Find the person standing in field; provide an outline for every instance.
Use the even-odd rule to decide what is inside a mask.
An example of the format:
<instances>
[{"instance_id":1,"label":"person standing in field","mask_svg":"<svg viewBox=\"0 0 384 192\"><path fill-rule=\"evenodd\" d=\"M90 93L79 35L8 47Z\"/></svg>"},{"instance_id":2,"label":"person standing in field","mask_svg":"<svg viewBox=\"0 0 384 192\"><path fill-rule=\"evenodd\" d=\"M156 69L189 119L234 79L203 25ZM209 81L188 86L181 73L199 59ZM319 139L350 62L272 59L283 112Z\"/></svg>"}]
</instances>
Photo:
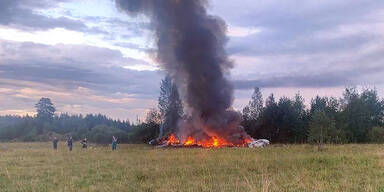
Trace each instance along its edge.
<instances>
[{"instance_id":1,"label":"person standing in field","mask_svg":"<svg viewBox=\"0 0 384 192\"><path fill-rule=\"evenodd\" d=\"M57 150L58 141L57 137L54 137L53 142L52 140L53 144L53 149L56 150Z\"/></svg>"},{"instance_id":2,"label":"person standing in field","mask_svg":"<svg viewBox=\"0 0 384 192\"><path fill-rule=\"evenodd\" d=\"M68 141L67 139L67 145L69 149L69 151L72 151L73 141L72 137L69 137Z\"/></svg>"},{"instance_id":3,"label":"person standing in field","mask_svg":"<svg viewBox=\"0 0 384 192\"><path fill-rule=\"evenodd\" d=\"M112 150L116 150L117 148L117 138L114 136L113 135L112 142Z\"/></svg>"},{"instance_id":4,"label":"person standing in field","mask_svg":"<svg viewBox=\"0 0 384 192\"><path fill-rule=\"evenodd\" d=\"M84 138L81 143L82 144L82 148L85 149L87 148L87 138Z\"/></svg>"}]
</instances>

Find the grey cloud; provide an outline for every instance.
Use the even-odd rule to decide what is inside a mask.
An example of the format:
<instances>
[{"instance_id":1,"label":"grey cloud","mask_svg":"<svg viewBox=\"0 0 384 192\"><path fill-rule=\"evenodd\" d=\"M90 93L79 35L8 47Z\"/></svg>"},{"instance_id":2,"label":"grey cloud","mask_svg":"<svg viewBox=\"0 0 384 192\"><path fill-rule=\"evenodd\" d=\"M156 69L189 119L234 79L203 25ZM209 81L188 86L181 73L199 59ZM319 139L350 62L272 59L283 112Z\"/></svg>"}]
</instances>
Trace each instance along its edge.
<instances>
[{"instance_id":1,"label":"grey cloud","mask_svg":"<svg viewBox=\"0 0 384 192\"><path fill-rule=\"evenodd\" d=\"M217 13L230 23L245 27L252 26L258 27L262 26L275 29L283 28L286 29L291 29L288 31L301 31L301 33L311 32L314 29L322 29L325 27L331 27L340 24L350 23L360 19L364 16L378 10L384 6L384 2L375 0L353 0L355 1L343 0L335 1L331 0L315 1L317 0L303 1L299 0L283 1L276 0L264 1L244 0L240 2L236 0L229 0L223 1L219 0L215 0L213 4L213 11ZM240 11L228 11L229 9L234 10L242 10Z\"/></svg>"},{"instance_id":2,"label":"grey cloud","mask_svg":"<svg viewBox=\"0 0 384 192\"><path fill-rule=\"evenodd\" d=\"M214 0L213 11L217 13L232 25L247 27L257 27L263 30L259 33L244 37L231 38L228 48L230 53L235 54L251 55L272 54L284 54L292 52L305 54L309 53L340 50L351 47L355 47L362 46L369 41L374 41L379 38L372 35L371 31L368 27L364 32L347 37L344 36L333 39L318 39L314 38L315 33L336 29L341 26L362 23L369 25L374 25L383 20L374 14L384 10L384 1L370 0L358 0L352 1L344 0L336 1L330 0L318 1L314 0L306 1L295 0L289 1L280 1L276 0L266 1L261 1L245 0L240 2L233 0L224 1ZM228 11L229 9L241 10L243 11Z\"/></svg>"},{"instance_id":3,"label":"grey cloud","mask_svg":"<svg viewBox=\"0 0 384 192\"><path fill-rule=\"evenodd\" d=\"M142 98L152 98L157 96L159 88L158 89L158 84L162 76L160 72L152 71L137 71L119 68L100 68L93 70L88 70L66 66L54 65L54 63L49 63L53 66L49 66L42 64L29 65L15 64L0 65L0 71L4 72L2 78L35 82L47 84L54 86L60 87L69 91L81 87L87 88L96 91L101 94L104 95L110 94L118 92L135 95ZM148 77L151 77L151 81L148 81Z\"/></svg>"},{"instance_id":4,"label":"grey cloud","mask_svg":"<svg viewBox=\"0 0 384 192\"><path fill-rule=\"evenodd\" d=\"M2 56L0 60L11 61L24 61L24 59L28 59L28 63L54 63L57 65L63 64L69 66L74 66L82 68L86 67L91 68L98 66L117 66L142 65L146 65L147 63L143 61L123 56L120 51L113 50L105 48L83 45L71 45L59 44L54 46L39 44L28 42L19 43L8 41L0 41L0 53Z\"/></svg>"},{"instance_id":5,"label":"grey cloud","mask_svg":"<svg viewBox=\"0 0 384 192\"><path fill-rule=\"evenodd\" d=\"M315 74L294 74L284 75L272 77L267 77L256 80L235 80L234 83L236 89L252 89L255 87L267 88L282 87L295 87L310 88L333 87L353 85L357 85L362 83L361 79L356 77L366 76L370 76L376 74L380 74L384 72L384 67L373 67L371 68L363 68L352 70L336 71L332 71L322 72ZM365 83L384 83L384 80L375 81L377 80L372 80Z\"/></svg>"},{"instance_id":6,"label":"grey cloud","mask_svg":"<svg viewBox=\"0 0 384 192\"><path fill-rule=\"evenodd\" d=\"M87 29L86 25L80 21L75 20L65 17L53 18L38 14L35 10L40 9L46 9L54 7L58 2L64 2L64 0L44 0L40 1L28 0L2 0L0 3L0 24L3 25L11 25L11 26L27 30L44 30L59 27L66 28L72 30L76 30L81 31Z\"/></svg>"},{"instance_id":7,"label":"grey cloud","mask_svg":"<svg viewBox=\"0 0 384 192\"><path fill-rule=\"evenodd\" d=\"M148 47L142 47L142 45L131 43L124 42L120 43L115 43L115 45L121 47L125 48L134 49L139 51L148 53L152 54L152 53L156 52L156 49Z\"/></svg>"},{"instance_id":8,"label":"grey cloud","mask_svg":"<svg viewBox=\"0 0 384 192\"><path fill-rule=\"evenodd\" d=\"M378 39L378 35L366 34L362 34L354 35L332 39L316 39L303 37L299 36L290 38L286 36L280 35L280 38L277 38L278 34L265 32L261 34L256 34L245 37L233 37L230 42L230 45L228 46L228 50L231 54L235 54L251 56L265 55L294 54L300 54L302 55L307 54L330 53L334 54L338 52L344 52L347 50L353 50L361 47Z\"/></svg>"},{"instance_id":9,"label":"grey cloud","mask_svg":"<svg viewBox=\"0 0 384 192\"><path fill-rule=\"evenodd\" d=\"M230 25L248 28L253 27L260 28L260 32L240 37L231 37L227 49L229 53L234 55L238 58L247 58L237 62L235 79L239 79L235 83L237 89L249 89L255 86L266 87L328 87L343 86L351 84L365 84L378 85L384 83L379 77L384 75L384 47L380 46L384 41L384 34L380 31L384 21L382 15L384 8L384 1L370 0L357 0L353 1L345 0L336 1L330 0L318 1L314 0L304 1L299 0L283 1L276 0L264 1L245 0L241 1L231 0L223 1L213 0L212 11L225 19ZM228 11L230 10L242 10L240 11Z\"/></svg>"},{"instance_id":10,"label":"grey cloud","mask_svg":"<svg viewBox=\"0 0 384 192\"><path fill-rule=\"evenodd\" d=\"M145 64L145 62L130 58L123 57L119 51L96 47L73 45L65 45L49 46L30 43L0 42L0 48L10 56L0 58L0 71L2 78L35 82L57 86L67 90L76 89L79 87L85 87L103 94L107 94L119 92L136 95L139 97L153 98L157 96L160 79L164 76L160 71L143 71L129 70L122 67L126 66L140 64Z\"/></svg>"},{"instance_id":11,"label":"grey cloud","mask_svg":"<svg viewBox=\"0 0 384 192\"><path fill-rule=\"evenodd\" d=\"M100 33L104 35L104 39L109 40L116 40L118 36L122 39L126 39L135 38L142 35L144 31L149 29L150 27L148 23L141 23L129 21L125 21L119 18L112 17L112 18L108 17L88 16L73 16L69 13L65 14L82 21L82 22L86 23L91 23L96 24L96 27L92 27L85 32L96 33Z\"/></svg>"},{"instance_id":12,"label":"grey cloud","mask_svg":"<svg viewBox=\"0 0 384 192\"><path fill-rule=\"evenodd\" d=\"M2 0L0 3L0 25L4 25L9 26L20 29L29 31L42 30L46 30L54 28L64 28L70 30L79 31L87 33L109 35L110 32L103 28L99 26L93 26L91 27L87 26L87 22L92 21L90 18L77 18L73 17L69 11L64 11L64 15L60 17L52 17L45 15L39 14L38 10L45 10L57 7L58 3L66 2L70 2L74 0L38 0L40 1L32 0ZM101 18L97 18L101 20L94 19L94 22L102 22ZM86 19L90 19L89 21Z\"/></svg>"},{"instance_id":13,"label":"grey cloud","mask_svg":"<svg viewBox=\"0 0 384 192\"><path fill-rule=\"evenodd\" d=\"M84 20L92 22L102 22L108 24L114 25L118 25L125 28L133 29L137 29L137 32L141 32L144 29L148 30L152 29L152 28L148 22L142 22L126 21L119 18L112 18L93 16L86 16L81 18L84 19Z\"/></svg>"}]
</instances>

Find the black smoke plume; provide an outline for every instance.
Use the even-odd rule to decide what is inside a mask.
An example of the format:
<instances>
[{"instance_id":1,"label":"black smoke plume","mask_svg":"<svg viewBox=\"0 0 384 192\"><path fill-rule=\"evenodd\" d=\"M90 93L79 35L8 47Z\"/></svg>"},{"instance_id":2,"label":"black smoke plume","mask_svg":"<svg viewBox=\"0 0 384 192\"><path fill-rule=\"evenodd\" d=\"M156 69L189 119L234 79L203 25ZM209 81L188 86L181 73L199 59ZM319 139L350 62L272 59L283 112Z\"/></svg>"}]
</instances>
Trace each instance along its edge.
<instances>
[{"instance_id":1,"label":"black smoke plume","mask_svg":"<svg viewBox=\"0 0 384 192\"><path fill-rule=\"evenodd\" d=\"M151 24L155 31L158 51L156 57L162 68L166 70L176 83L181 94L185 106L186 118L177 125L178 129L178 135L182 140L188 136L201 137L221 136L230 141L235 142L242 137L248 137L239 125L240 120L240 116L230 108L233 101L233 89L226 77L229 75L229 71L233 66L227 55L224 47L227 41L226 32L226 24L222 19L208 14L206 9L207 5L207 1L203 0L116 0L117 7L133 16L143 14L149 17Z\"/></svg>"}]
</instances>

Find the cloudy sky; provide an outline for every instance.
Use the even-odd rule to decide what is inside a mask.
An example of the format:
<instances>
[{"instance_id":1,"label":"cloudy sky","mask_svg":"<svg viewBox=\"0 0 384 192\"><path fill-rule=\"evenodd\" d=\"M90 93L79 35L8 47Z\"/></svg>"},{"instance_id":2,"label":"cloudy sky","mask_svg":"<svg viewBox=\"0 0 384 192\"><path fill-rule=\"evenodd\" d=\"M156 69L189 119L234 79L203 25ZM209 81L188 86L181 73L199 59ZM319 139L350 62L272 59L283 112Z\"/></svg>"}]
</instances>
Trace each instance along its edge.
<instances>
[{"instance_id":1,"label":"cloudy sky","mask_svg":"<svg viewBox=\"0 0 384 192\"><path fill-rule=\"evenodd\" d=\"M51 97L59 112L78 113L102 113L114 118L135 120L137 116L141 119L148 108L156 107L160 81L165 74L158 68L152 56L155 49L151 30L146 17L130 18L117 10L112 0L0 0L0 115L9 114L19 115L34 114L34 104L42 97ZM260 86L265 97L272 92L279 96L292 96L299 91L308 103L314 95L333 96L340 97L345 86L375 87L383 98L384 91L384 0L285 0L212 0L209 6L209 13L222 17L227 23L229 40L227 50L231 58L235 63L231 78L236 88L234 105L235 109L241 109L248 101L254 86Z\"/></svg>"}]
</instances>

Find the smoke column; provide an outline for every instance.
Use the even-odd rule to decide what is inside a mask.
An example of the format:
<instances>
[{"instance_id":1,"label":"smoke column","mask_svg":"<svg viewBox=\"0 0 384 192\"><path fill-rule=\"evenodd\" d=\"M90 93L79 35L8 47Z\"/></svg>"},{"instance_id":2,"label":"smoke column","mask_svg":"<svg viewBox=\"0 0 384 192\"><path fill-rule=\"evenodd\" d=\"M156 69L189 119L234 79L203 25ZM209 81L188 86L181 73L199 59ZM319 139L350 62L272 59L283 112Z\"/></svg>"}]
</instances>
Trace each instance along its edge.
<instances>
[{"instance_id":1,"label":"smoke column","mask_svg":"<svg viewBox=\"0 0 384 192\"><path fill-rule=\"evenodd\" d=\"M218 17L208 15L206 8L208 2L204 0L116 0L117 7L132 16L143 14L149 18L152 26L156 34L156 41L158 50L156 57L161 66L172 77L180 92L186 109L185 110L187 117L178 124L178 135L182 140L187 136L191 136L203 138L213 136L220 136L230 141L234 142L242 137L248 137L239 125L240 117L237 113L231 110L233 98L233 89L226 77L233 66L227 55L224 47L227 40L226 33L226 25L224 21Z\"/></svg>"}]
</instances>

